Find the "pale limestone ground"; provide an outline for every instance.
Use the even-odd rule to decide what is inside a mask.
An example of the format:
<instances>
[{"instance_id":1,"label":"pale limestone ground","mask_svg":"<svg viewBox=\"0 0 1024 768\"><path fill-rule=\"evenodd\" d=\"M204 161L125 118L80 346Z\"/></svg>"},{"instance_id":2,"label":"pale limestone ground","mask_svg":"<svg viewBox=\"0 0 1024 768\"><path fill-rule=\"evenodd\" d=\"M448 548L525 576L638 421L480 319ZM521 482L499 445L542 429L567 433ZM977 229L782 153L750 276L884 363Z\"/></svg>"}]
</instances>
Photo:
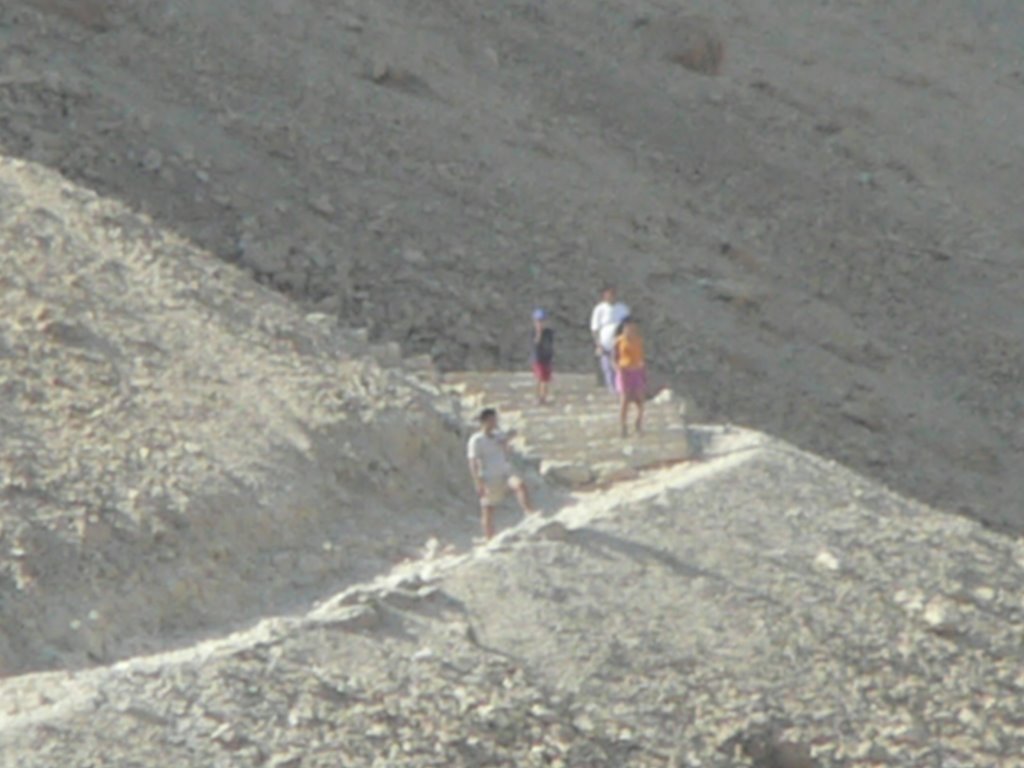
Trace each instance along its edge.
<instances>
[{"instance_id":1,"label":"pale limestone ground","mask_svg":"<svg viewBox=\"0 0 1024 768\"><path fill-rule=\"evenodd\" d=\"M1024 615L1018 588L1024 568L1021 546L969 523L904 500L847 471L755 434L718 429L708 461L648 475L610 490L581 495L554 518L530 520L469 554L429 556L326 602L305 616L263 622L250 632L169 655L132 660L109 669L14 679L0 687L0 750L17 765L157 764L178 765L629 766L1015 766L1024 747L1018 702L1024 686L1018 649Z\"/></svg>"},{"instance_id":2,"label":"pale limestone ground","mask_svg":"<svg viewBox=\"0 0 1024 768\"><path fill-rule=\"evenodd\" d=\"M428 382L376 362L388 355L336 330L328 317L304 316L283 298L118 205L60 180L52 171L0 158L0 578L0 675L41 668L106 662L294 606L341 584L372 575L417 550L430 535L467 542L471 531L460 425L449 398Z\"/></svg>"}]
</instances>

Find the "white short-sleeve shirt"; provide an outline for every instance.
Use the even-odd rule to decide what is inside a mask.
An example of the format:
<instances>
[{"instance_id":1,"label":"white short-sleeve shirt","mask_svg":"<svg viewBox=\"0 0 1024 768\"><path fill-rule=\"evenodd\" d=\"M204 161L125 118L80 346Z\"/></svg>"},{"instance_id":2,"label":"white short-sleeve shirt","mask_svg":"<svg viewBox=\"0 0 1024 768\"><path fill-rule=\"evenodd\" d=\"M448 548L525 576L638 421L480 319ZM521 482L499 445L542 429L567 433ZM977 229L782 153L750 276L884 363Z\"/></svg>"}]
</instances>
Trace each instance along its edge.
<instances>
[{"instance_id":1,"label":"white short-sleeve shirt","mask_svg":"<svg viewBox=\"0 0 1024 768\"><path fill-rule=\"evenodd\" d=\"M470 438L467 448L467 458L479 460L481 465L481 473L484 479L488 481L502 478L511 474L512 469L503 442L505 438L503 433L497 432L490 436L480 430Z\"/></svg>"},{"instance_id":2,"label":"white short-sleeve shirt","mask_svg":"<svg viewBox=\"0 0 1024 768\"><path fill-rule=\"evenodd\" d=\"M629 316L630 312L629 307L621 302L610 303L603 301L594 306L591 318L591 331L598 334L599 344L607 351L611 351L614 343L615 330L621 322Z\"/></svg>"}]
</instances>

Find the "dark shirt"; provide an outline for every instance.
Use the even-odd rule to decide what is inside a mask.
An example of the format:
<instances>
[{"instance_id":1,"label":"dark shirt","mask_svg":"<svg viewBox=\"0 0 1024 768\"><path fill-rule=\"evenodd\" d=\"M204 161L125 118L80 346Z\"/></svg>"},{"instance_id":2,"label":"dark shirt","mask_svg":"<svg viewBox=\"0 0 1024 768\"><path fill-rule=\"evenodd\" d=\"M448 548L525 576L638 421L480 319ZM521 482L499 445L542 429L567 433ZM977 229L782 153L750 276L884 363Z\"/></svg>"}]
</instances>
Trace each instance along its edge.
<instances>
[{"instance_id":1,"label":"dark shirt","mask_svg":"<svg viewBox=\"0 0 1024 768\"><path fill-rule=\"evenodd\" d=\"M554 331L550 328L544 328L541 333L541 337L538 341L535 331L531 332L530 360L531 364L538 363L546 365L553 361L554 353Z\"/></svg>"}]
</instances>

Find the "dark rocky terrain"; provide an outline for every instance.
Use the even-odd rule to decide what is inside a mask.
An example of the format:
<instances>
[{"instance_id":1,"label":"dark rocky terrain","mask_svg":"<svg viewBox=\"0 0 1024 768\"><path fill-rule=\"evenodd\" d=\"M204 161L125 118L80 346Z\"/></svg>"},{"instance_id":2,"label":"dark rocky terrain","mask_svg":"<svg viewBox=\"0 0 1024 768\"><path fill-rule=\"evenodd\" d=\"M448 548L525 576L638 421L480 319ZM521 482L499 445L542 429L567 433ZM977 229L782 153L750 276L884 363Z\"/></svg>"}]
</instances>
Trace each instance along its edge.
<instances>
[{"instance_id":1,"label":"dark rocky terrain","mask_svg":"<svg viewBox=\"0 0 1024 768\"><path fill-rule=\"evenodd\" d=\"M1024 157L1024 13L1010 0L710 2L199 0L7 0L0 16L0 766L409 766L1013 768L1024 764L1021 455L1021 161ZM643 322L655 378L698 407L682 437L690 462L651 470L652 443L622 443L619 481L570 492L520 464L544 514L523 521L502 509L498 540L474 547L476 503L465 479L466 408L440 385L436 370L523 368L528 311L540 303L555 317L562 370L593 366L585 321L600 284L612 279ZM521 443L608 458L594 430L564 428L582 408L564 391L558 420Z\"/></svg>"},{"instance_id":2,"label":"dark rocky terrain","mask_svg":"<svg viewBox=\"0 0 1024 768\"><path fill-rule=\"evenodd\" d=\"M1005 529L1021 530L1021 374L1021 180L1024 73L1021 8L1011 0L946 0L904 7L881 0L760 2L444 2L281 0L136 0L10 0L0 10L0 148L39 161L152 215L173 231L248 269L288 294L450 368L522 365L526 313L537 303L550 307L562 331L561 364L587 370L586 316L600 283L612 279L643 317L657 373L702 406L706 418L750 424L858 468L901 491Z\"/></svg>"}]
</instances>

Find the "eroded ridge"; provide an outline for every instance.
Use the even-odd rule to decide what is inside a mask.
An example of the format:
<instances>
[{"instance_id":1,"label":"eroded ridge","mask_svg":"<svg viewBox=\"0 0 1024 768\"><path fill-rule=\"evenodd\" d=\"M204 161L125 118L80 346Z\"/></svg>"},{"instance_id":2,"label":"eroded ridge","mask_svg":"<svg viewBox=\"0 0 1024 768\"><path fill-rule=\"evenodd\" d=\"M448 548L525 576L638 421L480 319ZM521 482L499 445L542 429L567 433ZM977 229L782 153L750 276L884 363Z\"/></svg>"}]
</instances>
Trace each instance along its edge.
<instances>
[{"instance_id":1,"label":"eroded ridge","mask_svg":"<svg viewBox=\"0 0 1024 768\"><path fill-rule=\"evenodd\" d=\"M27 676L0 684L0 754L21 766L85 765L100 758L124 764L322 766L592 766L599 768L826 766L1011 766L1024 745L1018 700L1024 683L1018 663L1022 618L1017 589L1024 572L1024 551L1011 540L898 497L837 466L760 435L719 429L712 457L585 493L553 517L529 519L485 546L452 555L434 552L326 601L303 617L267 620L245 633L181 651L73 674Z\"/></svg>"}]
</instances>

